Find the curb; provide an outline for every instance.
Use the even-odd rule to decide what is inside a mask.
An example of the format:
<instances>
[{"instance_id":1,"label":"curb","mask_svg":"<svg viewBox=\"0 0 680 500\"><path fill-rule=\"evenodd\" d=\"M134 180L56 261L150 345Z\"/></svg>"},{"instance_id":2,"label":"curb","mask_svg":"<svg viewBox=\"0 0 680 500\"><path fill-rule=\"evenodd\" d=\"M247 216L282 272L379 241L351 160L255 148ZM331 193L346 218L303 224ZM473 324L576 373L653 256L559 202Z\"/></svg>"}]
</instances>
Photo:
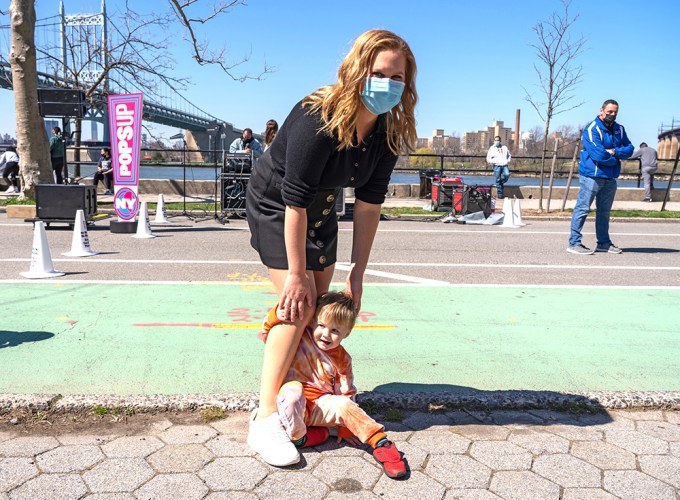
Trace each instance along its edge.
<instances>
[{"instance_id":1,"label":"curb","mask_svg":"<svg viewBox=\"0 0 680 500\"><path fill-rule=\"evenodd\" d=\"M612 409L664 410L680 410L680 392L593 392L573 393L550 391L509 391L468 391L464 393L438 392L391 393L363 392L358 394L357 400L378 407L394 407L407 410L421 410L462 408L488 410L509 410L545 409L563 411L578 410L597 411ZM234 393L230 394L205 394L130 396L101 395L5 394L0 394L0 415L22 410L32 412L47 411L55 413L76 413L91 412L95 406L130 409L140 413L194 411L208 407L217 407L229 411L251 411L257 407L257 393Z\"/></svg>"}]
</instances>

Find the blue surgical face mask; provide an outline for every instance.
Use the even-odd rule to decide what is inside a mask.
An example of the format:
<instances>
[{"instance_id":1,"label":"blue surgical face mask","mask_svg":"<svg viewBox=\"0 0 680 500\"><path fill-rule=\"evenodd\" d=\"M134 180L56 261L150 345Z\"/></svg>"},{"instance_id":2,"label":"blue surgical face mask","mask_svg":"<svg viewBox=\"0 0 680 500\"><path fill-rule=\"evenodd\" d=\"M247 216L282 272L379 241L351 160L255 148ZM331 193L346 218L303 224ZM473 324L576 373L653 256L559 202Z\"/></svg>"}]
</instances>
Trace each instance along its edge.
<instances>
[{"instance_id":1,"label":"blue surgical face mask","mask_svg":"<svg viewBox=\"0 0 680 500\"><path fill-rule=\"evenodd\" d=\"M499 141L495 141L494 144L496 147L500 147L501 146L501 142Z\"/></svg>"},{"instance_id":2,"label":"blue surgical face mask","mask_svg":"<svg viewBox=\"0 0 680 500\"><path fill-rule=\"evenodd\" d=\"M364 104L371 113L378 115L386 113L399 103L405 87L405 83L387 78L366 77L364 88L361 95Z\"/></svg>"}]
</instances>

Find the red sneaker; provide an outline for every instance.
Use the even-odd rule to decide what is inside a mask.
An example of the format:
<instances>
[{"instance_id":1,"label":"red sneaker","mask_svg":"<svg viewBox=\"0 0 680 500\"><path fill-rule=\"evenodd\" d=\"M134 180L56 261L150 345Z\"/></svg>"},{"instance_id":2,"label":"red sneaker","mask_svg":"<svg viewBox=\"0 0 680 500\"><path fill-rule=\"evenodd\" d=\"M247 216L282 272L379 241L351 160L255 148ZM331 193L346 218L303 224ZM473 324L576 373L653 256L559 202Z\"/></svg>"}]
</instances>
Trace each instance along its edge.
<instances>
[{"instance_id":1,"label":"red sneaker","mask_svg":"<svg viewBox=\"0 0 680 500\"><path fill-rule=\"evenodd\" d=\"M327 440L329 436L329 430L325 427L316 427L312 426L307 428L306 438L305 442L301 447L311 447L319 445L323 443Z\"/></svg>"},{"instance_id":2,"label":"red sneaker","mask_svg":"<svg viewBox=\"0 0 680 500\"><path fill-rule=\"evenodd\" d=\"M386 475L391 478L395 479L403 477L406 475L406 466L401 454L398 450L393 442L388 442L388 444L374 449L373 454L374 458L381 464Z\"/></svg>"}]
</instances>

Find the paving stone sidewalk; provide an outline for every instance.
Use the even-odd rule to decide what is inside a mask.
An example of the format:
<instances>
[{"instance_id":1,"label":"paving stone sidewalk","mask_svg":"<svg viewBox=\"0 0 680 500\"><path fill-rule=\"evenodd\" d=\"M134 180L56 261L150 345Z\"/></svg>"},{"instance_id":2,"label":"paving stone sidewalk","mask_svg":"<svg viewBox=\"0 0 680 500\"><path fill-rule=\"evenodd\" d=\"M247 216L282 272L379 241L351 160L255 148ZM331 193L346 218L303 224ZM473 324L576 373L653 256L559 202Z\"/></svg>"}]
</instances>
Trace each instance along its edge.
<instances>
[{"instance_id":1,"label":"paving stone sidewalk","mask_svg":"<svg viewBox=\"0 0 680 500\"><path fill-rule=\"evenodd\" d=\"M314 499L358 498L495 499L631 499L638 500L657 499L680 500L680 412L660 411L617 411L581 415L540 410L480 412L459 410L444 412L402 412L400 422L385 422L388 434L406 456L411 471L404 481L389 480L367 450L336 443L334 439L319 447L303 451L300 464L279 470L264 463L246 445L248 413L232 412L222 419L199 425L173 424L171 415L159 415L140 432L129 433L123 424L98 435L47 433L6 430L0 431L0 500L11 499L235 499L277 498Z\"/></svg>"}]
</instances>

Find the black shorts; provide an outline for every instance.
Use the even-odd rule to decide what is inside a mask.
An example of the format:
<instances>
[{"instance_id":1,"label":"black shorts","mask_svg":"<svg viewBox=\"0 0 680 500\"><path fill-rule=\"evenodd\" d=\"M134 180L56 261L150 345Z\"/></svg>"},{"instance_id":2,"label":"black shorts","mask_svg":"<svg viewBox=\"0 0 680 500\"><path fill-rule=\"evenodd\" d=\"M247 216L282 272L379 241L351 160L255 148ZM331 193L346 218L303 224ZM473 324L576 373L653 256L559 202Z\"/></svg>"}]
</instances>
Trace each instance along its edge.
<instances>
[{"instance_id":1,"label":"black shorts","mask_svg":"<svg viewBox=\"0 0 680 500\"><path fill-rule=\"evenodd\" d=\"M255 168L247 188L246 205L247 218L251 233L251 245L259 253L262 263L269 268L278 269L288 269L284 235L285 204L281 196L282 178L274 171ZM335 201L342 188L322 189L318 191L312 203L307 209L306 270L321 271L335 263L337 259L337 247L338 227Z\"/></svg>"}]
</instances>

